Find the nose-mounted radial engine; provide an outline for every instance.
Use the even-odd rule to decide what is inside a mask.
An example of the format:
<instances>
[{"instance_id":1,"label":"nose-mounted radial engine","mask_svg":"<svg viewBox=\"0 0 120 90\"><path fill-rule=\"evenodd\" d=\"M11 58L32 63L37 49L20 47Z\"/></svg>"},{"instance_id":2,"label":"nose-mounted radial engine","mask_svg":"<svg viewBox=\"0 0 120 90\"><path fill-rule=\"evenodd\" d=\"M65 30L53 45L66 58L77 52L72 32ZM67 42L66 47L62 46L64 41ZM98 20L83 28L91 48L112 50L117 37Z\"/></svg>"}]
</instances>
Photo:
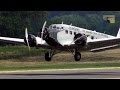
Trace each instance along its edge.
<instances>
[{"instance_id":1,"label":"nose-mounted radial engine","mask_svg":"<svg viewBox=\"0 0 120 90\"><path fill-rule=\"evenodd\" d=\"M45 27L43 32L42 31L42 27L40 30L38 34L38 37L42 38L43 40L47 40L49 37L49 32L47 28L48 27ZM43 35L41 34L43 33Z\"/></svg>"},{"instance_id":2,"label":"nose-mounted radial engine","mask_svg":"<svg viewBox=\"0 0 120 90\"><path fill-rule=\"evenodd\" d=\"M39 34L38 32L38 37L39 37L46 41L46 43L50 45L52 47L61 47L61 46L57 41L55 38L53 38L52 34L51 36L49 30L46 26L42 32L42 28L41 27Z\"/></svg>"}]
</instances>

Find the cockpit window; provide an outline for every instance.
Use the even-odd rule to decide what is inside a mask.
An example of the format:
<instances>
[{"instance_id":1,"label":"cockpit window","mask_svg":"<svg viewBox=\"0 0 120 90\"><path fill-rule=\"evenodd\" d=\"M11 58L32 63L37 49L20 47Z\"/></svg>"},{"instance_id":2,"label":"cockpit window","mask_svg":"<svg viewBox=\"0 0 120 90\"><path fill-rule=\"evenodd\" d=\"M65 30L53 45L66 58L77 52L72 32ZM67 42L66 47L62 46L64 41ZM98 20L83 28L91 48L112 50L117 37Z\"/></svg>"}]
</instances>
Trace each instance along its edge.
<instances>
[{"instance_id":1,"label":"cockpit window","mask_svg":"<svg viewBox=\"0 0 120 90\"><path fill-rule=\"evenodd\" d=\"M56 28L56 26L53 26L53 28Z\"/></svg>"},{"instance_id":2,"label":"cockpit window","mask_svg":"<svg viewBox=\"0 0 120 90\"><path fill-rule=\"evenodd\" d=\"M52 26L48 27L51 29L52 29Z\"/></svg>"},{"instance_id":3,"label":"cockpit window","mask_svg":"<svg viewBox=\"0 0 120 90\"><path fill-rule=\"evenodd\" d=\"M63 29L63 27L60 28Z\"/></svg>"}]
</instances>

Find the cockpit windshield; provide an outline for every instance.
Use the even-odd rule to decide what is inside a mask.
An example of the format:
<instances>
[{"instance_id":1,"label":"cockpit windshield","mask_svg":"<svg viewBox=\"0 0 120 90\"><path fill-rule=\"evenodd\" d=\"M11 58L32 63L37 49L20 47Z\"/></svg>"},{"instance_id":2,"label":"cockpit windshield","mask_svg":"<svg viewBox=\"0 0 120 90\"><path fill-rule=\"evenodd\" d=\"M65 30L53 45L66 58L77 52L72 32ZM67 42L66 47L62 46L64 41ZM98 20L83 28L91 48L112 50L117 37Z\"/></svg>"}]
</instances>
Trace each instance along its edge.
<instances>
[{"instance_id":1,"label":"cockpit windshield","mask_svg":"<svg viewBox=\"0 0 120 90\"><path fill-rule=\"evenodd\" d=\"M56 25L53 25L55 26L51 27L55 29L56 27Z\"/></svg>"},{"instance_id":2,"label":"cockpit windshield","mask_svg":"<svg viewBox=\"0 0 120 90\"><path fill-rule=\"evenodd\" d=\"M63 29L63 26L57 25L51 25L50 24L49 29L55 29L59 30Z\"/></svg>"}]
</instances>

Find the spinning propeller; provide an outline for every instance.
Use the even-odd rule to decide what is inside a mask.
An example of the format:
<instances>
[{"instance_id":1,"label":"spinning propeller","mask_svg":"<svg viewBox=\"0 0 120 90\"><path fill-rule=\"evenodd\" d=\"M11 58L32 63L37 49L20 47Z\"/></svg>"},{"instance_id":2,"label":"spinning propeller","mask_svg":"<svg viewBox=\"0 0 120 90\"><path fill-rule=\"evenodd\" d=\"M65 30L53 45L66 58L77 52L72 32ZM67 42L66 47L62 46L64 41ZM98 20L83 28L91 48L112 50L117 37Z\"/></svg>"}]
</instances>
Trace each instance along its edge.
<instances>
[{"instance_id":1,"label":"spinning propeller","mask_svg":"<svg viewBox=\"0 0 120 90\"><path fill-rule=\"evenodd\" d=\"M27 45L30 51L30 47L28 39L28 32L26 27L25 32L25 37Z\"/></svg>"},{"instance_id":2,"label":"spinning propeller","mask_svg":"<svg viewBox=\"0 0 120 90\"><path fill-rule=\"evenodd\" d=\"M46 23L46 21L45 21L42 28L41 37L41 43L42 45L43 34L45 29Z\"/></svg>"},{"instance_id":3,"label":"spinning propeller","mask_svg":"<svg viewBox=\"0 0 120 90\"><path fill-rule=\"evenodd\" d=\"M35 46L37 44L35 43L36 37L35 36L30 34L29 36L28 33L27 28L25 28L25 42L29 49L30 51L30 47ZM46 21L45 21L42 28L41 37L41 43L42 45L43 36L46 24Z\"/></svg>"}]
</instances>

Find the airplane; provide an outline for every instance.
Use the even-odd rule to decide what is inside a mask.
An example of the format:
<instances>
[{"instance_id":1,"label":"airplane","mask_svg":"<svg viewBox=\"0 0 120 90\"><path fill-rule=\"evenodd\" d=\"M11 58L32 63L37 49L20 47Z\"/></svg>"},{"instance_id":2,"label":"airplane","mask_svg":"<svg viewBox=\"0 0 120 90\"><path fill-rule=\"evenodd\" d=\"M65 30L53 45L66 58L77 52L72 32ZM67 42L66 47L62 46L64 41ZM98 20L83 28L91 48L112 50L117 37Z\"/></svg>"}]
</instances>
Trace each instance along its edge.
<instances>
[{"instance_id":1,"label":"airplane","mask_svg":"<svg viewBox=\"0 0 120 90\"><path fill-rule=\"evenodd\" d=\"M30 47L42 48L46 48L49 49L48 52L45 53L45 60L47 61L51 61L53 56L53 55L57 54L57 50L63 51L67 51L71 52L74 57L75 61L80 61L81 59L81 52L86 50L92 52L96 52L105 50L114 48L118 48L120 45L120 28L118 31L117 36L114 36L103 33L97 32L94 29L94 31L83 28L78 27L71 25L73 24L67 25L69 24L63 24L63 22L60 24L51 24L47 29L46 24L47 22L45 21L42 28L41 27L40 31L39 31L37 36L28 33L27 28L25 30L25 37L22 39L18 38L4 37L0 37L0 42L4 42L18 44L23 44L28 46L28 47L30 51Z\"/></svg>"}]
</instances>

